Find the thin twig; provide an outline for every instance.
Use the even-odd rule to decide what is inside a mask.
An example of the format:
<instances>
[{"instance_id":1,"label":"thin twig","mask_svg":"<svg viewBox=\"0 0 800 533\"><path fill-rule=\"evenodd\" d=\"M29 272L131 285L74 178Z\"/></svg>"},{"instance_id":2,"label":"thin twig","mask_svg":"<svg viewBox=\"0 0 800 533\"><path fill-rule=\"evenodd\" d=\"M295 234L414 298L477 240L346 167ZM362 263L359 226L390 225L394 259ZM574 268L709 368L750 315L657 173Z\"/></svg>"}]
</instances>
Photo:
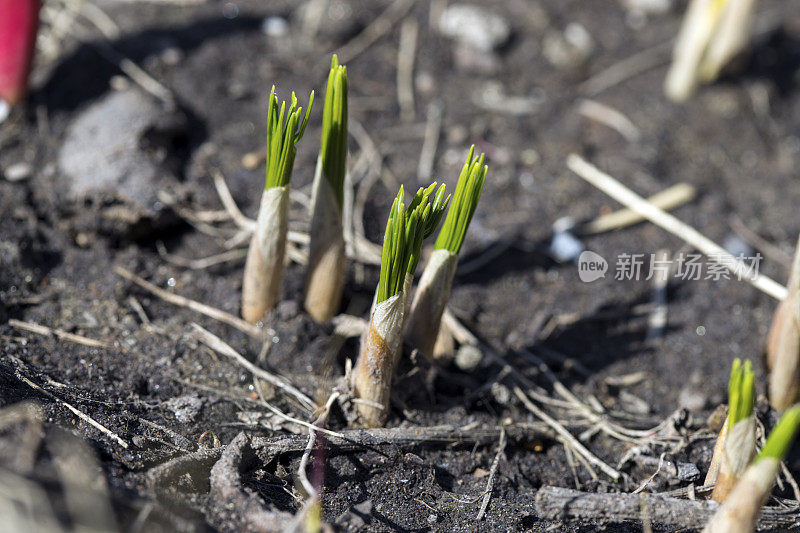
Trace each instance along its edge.
<instances>
[{"instance_id":1,"label":"thin twig","mask_svg":"<svg viewBox=\"0 0 800 533\"><path fill-rule=\"evenodd\" d=\"M54 336L60 339L91 347L104 348L111 348L113 345L107 342L93 339L61 330L33 323L13 319L9 319L8 324L14 328L46 336Z\"/></svg>"},{"instance_id":2,"label":"thin twig","mask_svg":"<svg viewBox=\"0 0 800 533\"><path fill-rule=\"evenodd\" d=\"M730 225L734 232L746 242L763 253L766 257L778 262L787 270L791 267L792 261L792 257L777 246L771 243L747 227L742 220L738 216L734 216L730 221Z\"/></svg>"},{"instance_id":3,"label":"thin twig","mask_svg":"<svg viewBox=\"0 0 800 533\"><path fill-rule=\"evenodd\" d=\"M564 439L581 455L592 464L600 469L614 481L618 481L622 474L605 463L587 449L562 425L534 404L517 385L513 389L516 396L521 400L525 407L555 430Z\"/></svg>"},{"instance_id":4,"label":"thin twig","mask_svg":"<svg viewBox=\"0 0 800 533\"><path fill-rule=\"evenodd\" d=\"M59 404L65 407L75 415L89 424L114 441L125 449L129 447L128 443L118 435L75 407L36 384L23 375L16 375L20 380L33 389L37 391Z\"/></svg>"},{"instance_id":5,"label":"thin twig","mask_svg":"<svg viewBox=\"0 0 800 533\"><path fill-rule=\"evenodd\" d=\"M579 226L574 230L581 235L590 235L623 228L640 222L647 219L629 208L623 208L616 211L602 215L584 225ZM665 211L670 211L687 203L694 199L696 192L695 188L687 183L681 182L657 193L647 198L648 202Z\"/></svg>"},{"instance_id":6,"label":"thin twig","mask_svg":"<svg viewBox=\"0 0 800 533\"><path fill-rule=\"evenodd\" d=\"M427 118L423 143L420 153L417 173L420 181L427 182L431 178L435 161L435 157L441 131L442 121L442 113L443 109L440 101L433 101L428 105L427 112Z\"/></svg>"},{"instance_id":7,"label":"thin twig","mask_svg":"<svg viewBox=\"0 0 800 533\"><path fill-rule=\"evenodd\" d=\"M297 399L303 406L312 411L318 408L317 404L306 395L293 386L286 378L273 374L256 366L249 361L221 339L212 333L206 330L194 322L192 325L195 331L195 338L213 350L232 359L255 376L282 390Z\"/></svg>"},{"instance_id":8,"label":"thin twig","mask_svg":"<svg viewBox=\"0 0 800 533\"><path fill-rule=\"evenodd\" d=\"M397 95L400 111L401 121L408 122L413 120L415 112L413 82L413 72L416 50L416 45L418 33L418 25L413 16L405 19L401 25L398 49L397 68Z\"/></svg>"},{"instance_id":9,"label":"thin twig","mask_svg":"<svg viewBox=\"0 0 800 533\"><path fill-rule=\"evenodd\" d=\"M114 64L134 82L147 92L161 101L169 107L174 107L175 99L171 91L164 86L133 61L119 52L105 41L92 40L78 36L78 39L96 49L105 59ZM80 15L93 24L104 36L107 40L112 41L118 39L121 33L119 28L113 20L94 3L83 3ZM71 8L70 2L65 7Z\"/></svg>"},{"instance_id":10,"label":"thin twig","mask_svg":"<svg viewBox=\"0 0 800 533\"><path fill-rule=\"evenodd\" d=\"M673 44L673 39L670 40L644 50L616 63L596 74L580 85L580 91L589 96L594 96L603 91L638 75L669 62L669 54Z\"/></svg>"},{"instance_id":11,"label":"thin twig","mask_svg":"<svg viewBox=\"0 0 800 533\"><path fill-rule=\"evenodd\" d=\"M308 479L306 472L307 465L316 441L316 430L309 427L309 440L300 462L298 469L298 477L310 499L316 499L319 497L318 492L311 482ZM334 401L340 396L340 392L333 392L329 397L324 407L323 411L312 426L318 426L326 423L329 414Z\"/></svg>"},{"instance_id":12,"label":"thin twig","mask_svg":"<svg viewBox=\"0 0 800 533\"><path fill-rule=\"evenodd\" d=\"M640 129L626 116L621 112L609 106L593 100L585 99L580 102L578 109L578 113L587 118L603 124L618 132L630 143L635 143L639 141L641 137Z\"/></svg>"},{"instance_id":13,"label":"thin twig","mask_svg":"<svg viewBox=\"0 0 800 533\"><path fill-rule=\"evenodd\" d=\"M666 452L660 454L659 461L657 468L653 474L638 487L634 490L632 494L637 494L643 491L655 478L660 472L664 464L664 460L666 455Z\"/></svg>"},{"instance_id":14,"label":"thin twig","mask_svg":"<svg viewBox=\"0 0 800 533\"><path fill-rule=\"evenodd\" d=\"M185 258L168 252L162 241L157 241L156 246L159 255L166 261L177 266L194 270L203 270L215 265L230 262L238 261L245 258L247 253L247 249L235 249L207 257L196 259Z\"/></svg>"},{"instance_id":15,"label":"thin twig","mask_svg":"<svg viewBox=\"0 0 800 533\"><path fill-rule=\"evenodd\" d=\"M786 298L787 289L767 276L759 274L729 253L723 248L701 234L697 230L668 213L654 206L610 176L589 163L576 154L570 154L567 159L567 166L574 172L588 182L665 230L695 247L712 261L725 267L763 292L779 300Z\"/></svg>"},{"instance_id":16,"label":"thin twig","mask_svg":"<svg viewBox=\"0 0 800 533\"><path fill-rule=\"evenodd\" d=\"M210 173L214 181L215 188L224 207L229 214L234 223L241 228L252 231L255 225L255 221L245 216L238 207L227 185L223 175L217 168L211 168Z\"/></svg>"},{"instance_id":17,"label":"thin twig","mask_svg":"<svg viewBox=\"0 0 800 533\"><path fill-rule=\"evenodd\" d=\"M363 30L343 46L339 48L338 56L341 63L347 63L362 53L378 39L389 31L410 9L416 2L416 0L395 0L389 7L376 18Z\"/></svg>"},{"instance_id":18,"label":"thin twig","mask_svg":"<svg viewBox=\"0 0 800 533\"><path fill-rule=\"evenodd\" d=\"M493 490L495 476L502 456L506 446L506 434L504 429L501 429L500 437L498 446L498 450L491 465L489 476L480 509L476 517L476 521L481 521L484 517L490 501Z\"/></svg>"},{"instance_id":19,"label":"thin twig","mask_svg":"<svg viewBox=\"0 0 800 533\"><path fill-rule=\"evenodd\" d=\"M143 279L127 270L115 265L114 270L116 274L136 284L169 303L190 309L194 311L229 325L243 332L255 337L261 337L265 334L263 329L252 325L245 321L229 313L207 305L164 290Z\"/></svg>"}]
</instances>

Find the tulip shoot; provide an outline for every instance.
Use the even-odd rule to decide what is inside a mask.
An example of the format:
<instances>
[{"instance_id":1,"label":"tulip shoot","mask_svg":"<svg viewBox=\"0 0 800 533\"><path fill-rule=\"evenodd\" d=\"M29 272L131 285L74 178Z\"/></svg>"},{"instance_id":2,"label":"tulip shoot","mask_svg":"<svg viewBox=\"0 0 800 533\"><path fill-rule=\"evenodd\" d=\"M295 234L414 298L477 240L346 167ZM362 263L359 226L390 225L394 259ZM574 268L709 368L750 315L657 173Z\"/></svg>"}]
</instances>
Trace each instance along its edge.
<instances>
[{"instance_id":1,"label":"tulip shoot","mask_svg":"<svg viewBox=\"0 0 800 533\"><path fill-rule=\"evenodd\" d=\"M673 54L673 62L665 81L665 91L668 97L675 101L684 101L692 95L699 83L706 83L714 81L726 65L745 48L749 39L749 33L755 4L755 0L692 0L688 8L676 42Z\"/></svg>"},{"instance_id":2,"label":"tulip shoot","mask_svg":"<svg viewBox=\"0 0 800 533\"><path fill-rule=\"evenodd\" d=\"M704 484L716 484L711 498L719 503L724 501L746 469L755 454L756 435L755 430L756 423L753 411L754 387L754 374L749 360L743 364L737 358L733 363L729 384L729 402L727 419L718 437L709 471Z\"/></svg>"},{"instance_id":3,"label":"tulip shoot","mask_svg":"<svg viewBox=\"0 0 800 533\"><path fill-rule=\"evenodd\" d=\"M269 100L267 138L266 183L260 206L259 213L246 260L242 291L242 318L254 324L262 319L265 313L275 307L279 299L283 275L289 205L289 187L296 151L295 145L303 136L313 103L314 93L311 94L305 116L297 105L297 97L292 92L291 105L286 113L286 101L279 108L273 85Z\"/></svg>"},{"instance_id":4,"label":"tulip shoot","mask_svg":"<svg viewBox=\"0 0 800 533\"><path fill-rule=\"evenodd\" d=\"M704 533L752 533L755 529L761 509L768 498L780 470L780 466L795 438L800 424L800 407L794 406L785 412L769 436L764 447L754 461L746 470L725 501L715 513L704 529Z\"/></svg>"},{"instance_id":5,"label":"tulip shoot","mask_svg":"<svg viewBox=\"0 0 800 533\"><path fill-rule=\"evenodd\" d=\"M338 58L334 54L327 83L323 115L321 148L315 172L312 194L312 209L309 258L305 289L305 309L313 319L319 322L327 321L338 312L344 284L346 262L342 223L342 216L347 148L347 105L348 83L346 67L339 65Z\"/></svg>"},{"instance_id":6,"label":"tulip shoot","mask_svg":"<svg viewBox=\"0 0 800 533\"><path fill-rule=\"evenodd\" d=\"M776 309L767 341L766 352L767 366L770 372L769 379L769 397L771 405L779 412L800 400L800 311L798 307L800 303L800 239L799 239L792 264L789 281L787 287L787 296L780 303Z\"/></svg>"},{"instance_id":7,"label":"tulip shoot","mask_svg":"<svg viewBox=\"0 0 800 533\"><path fill-rule=\"evenodd\" d=\"M422 275L411 306L406 335L406 340L428 358L440 364L448 363L453 355L453 350L445 350L441 344L436 348L437 340L440 336L441 318L450 296L451 288L458 262L458 254L462 246L468 228L480 198L485 179L487 168L484 164L484 155L475 158L473 145L470 150L458 180L452 203L436 241L433 252Z\"/></svg>"},{"instance_id":8,"label":"tulip shoot","mask_svg":"<svg viewBox=\"0 0 800 533\"><path fill-rule=\"evenodd\" d=\"M352 375L352 385L362 423L366 426L373 427L382 425L388 414L392 380L401 351L406 309L406 302L411 280L418 264L423 240L437 228L449 201L444 195L444 184L433 194L436 187L435 183L429 187L418 191L407 209L404 200L404 192L402 186L393 203L388 220L383 245L380 276L368 329L362 337L359 356Z\"/></svg>"}]
</instances>

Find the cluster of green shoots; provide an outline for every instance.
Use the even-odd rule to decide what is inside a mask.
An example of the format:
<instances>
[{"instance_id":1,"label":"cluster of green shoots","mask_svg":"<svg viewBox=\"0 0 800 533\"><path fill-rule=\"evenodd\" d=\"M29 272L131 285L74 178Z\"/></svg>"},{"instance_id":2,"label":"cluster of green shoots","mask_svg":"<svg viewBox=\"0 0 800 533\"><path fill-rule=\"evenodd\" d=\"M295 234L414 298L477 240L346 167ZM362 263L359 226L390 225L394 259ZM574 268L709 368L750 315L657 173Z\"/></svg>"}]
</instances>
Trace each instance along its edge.
<instances>
[{"instance_id":1,"label":"cluster of green shoots","mask_svg":"<svg viewBox=\"0 0 800 533\"><path fill-rule=\"evenodd\" d=\"M739 358L736 358L733 363L729 381L729 401L727 421L729 427L732 427L752 414L754 402L754 374L751 361L746 360L743 365Z\"/></svg>"},{"instance_id":2,"label":"cluster of green shoots","mask_svg":"<svg viewBox=\"0 0 800 533\"><path fill-rule=\"evenodd\" d=\"M348 82L346 66L339 64L338 57L334 54L332 61L327 83L322 124L322 134L320 154L324 171L324 175L337 195L338 205L342 205L344 188L347 148L348 126Z\"/></svg>"},{"instance_id":3,"label":"cluster of green shoots","mask_svg":"<svg viewBox=\"0 0 800 533\"><path fill-rule=\"evenodd\" d=\"M474 155L474 145L470 149L465 165L462 169L453 198L453 202L434 245L434 249L446 249L458 255L462 246L469 226L481 195L487 172L487 168L484 164L485 155L481 154L477 159Z\"/></svg>"},{"instance_id":4,"label":"cluster of green shoots","mask_svg":"<svg viewBox=\"0 0 800 533\"><path fill-rule=\"evenodd\" d=\"M290 182L296 153L296 145L303 137L310 115L314 99L314 91L311 92L305 116L302 115L302 107L298 107L297 96L292 92L290 105L287 113L285 100L279 107L274 84L269 96L266 163L266 188L287 186Z\"/></svg>"},{"instance_id":5,"label":"cluster of green shoots","mask_svg":"<svg viewBox=\"0 0 800 533\"><path fill-rule=\"evenodd\" d=\"M420 261L423 242L439 228L446 211L450 208L434 247L452 255L445 283L434 283L418 288L418 292L429 294L432 285L439 291L433 299L440 306L431 312L419 312L418 316L438 329L443 307L449 295L456 260L479 200L486 176L485 156L476 156L472 146L459 178L452 204L443 184L434 183L417 191L406 206L406 192L401 186L389 213L382 248L379 281L370 320L370 335L366 335L355 367L353 388L357 397L363 400L359 408L365 424L378 425L385 420L392 378L402 347L402 340L412 301L411 296L414 275ZM322 121L321 144L313 183L311 227L304 299L304 308L313 319L324 323L338 312L345 278L344 201L348 132L348 72L334 54L328 75ZM314 99L312 91L305 114L293 92L290 102L279 104L274 86L269 95L265 189L245 268L242 301L242 316L254 324L279 302L289 215L289 187L298 143L303 136L308 123ZM386 302L396 296L398 302Z\"/></svg>"},{"instance_id":6,"label":"cluster of green shoots","mask_svg":"<svg viewBox=\"0 0 800 533\"><path fill-rule=\"evenodd\" d=\"M380 303L399 293L403 288L407 275L413 275L419 262L422 244L437 228L450 200L450 196L444 197L446 185L442 184L431 198L438 183L435 182L426 188L420 188L414 196L409 206L405 207L404 190L402 185L391 208L387 223L382 250L381 269L376 299L376 303Z\"/></svg>"}]
</instances>

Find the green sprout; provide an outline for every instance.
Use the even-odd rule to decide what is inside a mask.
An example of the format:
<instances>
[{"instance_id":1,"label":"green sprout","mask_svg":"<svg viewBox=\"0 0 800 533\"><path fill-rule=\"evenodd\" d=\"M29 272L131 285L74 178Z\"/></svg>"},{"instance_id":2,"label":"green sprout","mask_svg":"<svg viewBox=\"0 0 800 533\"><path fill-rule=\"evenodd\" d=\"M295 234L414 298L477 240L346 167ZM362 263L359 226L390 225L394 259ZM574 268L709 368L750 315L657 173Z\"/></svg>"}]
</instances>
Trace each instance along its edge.
<instances>
[{"instance_id":1,"label":"green sprout","mask_svg":"<svg viewBox=\"0 0 800 533\"><path fill-rule=\"evenodd\" d=\"M343 204L343 197L347 148L348 120L348 82L346 66L339 66L338 57L334 54L332 60L326 89L322 125L321 156L324 174L336 195L339 206Z\"/></svg>"},{"instance_id":2,"label":"green sprout","mask_svg":"<svg viewBox=\"0 0 800 533\"><path fill-rule=\"evenodd\" d=\"M314 91L310 94L308 106L304 117L302 117L302 108L297 106L298 101L294 92L292 92L290 105L284 122L284 116L286 109L286 102L284 101L279 108L274 84L270 92L268 112L267 155L266 161L267 167L265 188L284 187L290 182L296 151L295 145L302 137L308 122L314 99Z\"/></svg>"},{"instance_id":3,"label":"green sprout","mask_svg":"<svg viewBox=\"0 0 800 533\"><path fill-rule=\"evenodd\" d=\"M742 364L741 360L736 358L733 363L729 383L728 427L731 428L737 423L745 419L750 416L753 410L754 388L754 374L751 361L747 360Z\"/></svg>"},{"instance_id":4,"label":"green sprout","mask_svg":"<svg viewBox=\"0 0 800 533\"><path fill-rule=\"evenodd\" d=\"M420 188L413 198L408 208L405 207L405 193L402 185L393 203L387 223L382 252L380 277L376 299L376 303L380 303L397 294L402 290L406 274L413 274L420 259L422 241L436 230L451 197L444 198L445 185L441 185L431 200L431 195L438 184L435 182L426 188Z\"/></svg>"},{"instance_id":5,"label":"green sprout","mask_svg":"<svg viewBox=\"0 0 800 533\"><path fill-rule=\"evenodd\" d=\"M453 253L458 254L462 246L468 228L481 195L486 175L487 168L484 164L485 155L481 154L479 158L474 158L474 144L470 150L456 186L452 204L435 243L435 249L446 249Z\"/></svg>"},{"instance_id":6,"label":"green sprout","mask_svg":"<svg viewBox=\"0 0 800 533\"><path fill-rule=\"evenodd\" d=\"M768 437L766 442L756 460L757 461L764 458L772 458L782 462L793 443L800 425L800 405L795 405L784 412L780 419Z\"/></svg>"}]
</instances>

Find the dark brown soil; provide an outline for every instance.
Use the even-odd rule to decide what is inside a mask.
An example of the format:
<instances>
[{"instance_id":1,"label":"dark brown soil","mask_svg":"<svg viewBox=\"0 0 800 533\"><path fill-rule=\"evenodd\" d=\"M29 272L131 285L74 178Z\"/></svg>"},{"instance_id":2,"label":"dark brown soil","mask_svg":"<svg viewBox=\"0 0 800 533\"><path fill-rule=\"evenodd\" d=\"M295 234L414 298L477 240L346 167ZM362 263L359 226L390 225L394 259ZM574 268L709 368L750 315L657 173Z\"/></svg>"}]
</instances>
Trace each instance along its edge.
<instances>
[{"instance_id":1,"label":"dark brown soil","mask_svg":"<svg viewBox=\"0 0 800 533\"><path fill-rule=\"evenodd\" d=\"M563 216L585 221L619 206L565 168L568 153L579 153L645 196L684 180L698 188L698 197L675 214L718 243L733 235L734 218L790 255L800 228L800 195L795 167L800 156L797 73L800 62L800 1L763 2L758 9L778 22L761 33L738 69L681 106L667 102L661 89L668 53L663 44L675 35L683 6L639 20L618 2L508 0L487 3L511 26L512 36L494 57L493 73L477 74L455 66L455 44L429 26L438 2L417 2L410 12L419 24L415 120L402 124L395 95L399 22L347 64L351 88L351 117L367 131L383 158L383 179L372 188L365 209L366 237L378 243L396 181L414 189L429 103L442 103L443 123L433 174L453 186L469 143L486 152L491 171L462 254L462 268L492 252L492 261L457 272L451 303L455 314L484 342L531 380L552 393L551 384L520 352L566 355L546 360L554 372L582 400L594 395L608 410L635 412L620 424L633 428L651 428L679 410L677 427L688 436L704 430L707 416L723 401L732 358L752 358L760 394L765 392L764 339L776 301L737 280L670 281L668 325L662 339L646 340L652 282L606 279L583 284L574 264L558 264L547 253L552 224ZM219 440L225 446L242 430L265 437L305 430L258 413L249 373L196 342L190 324L199 323L254 361L262 343L230 327L157 298L114 274L119 265L163 288L237 315L242 261L192 271L167 262L157 253L158 242L181 257L200 258L223 252L222 242L169 215L154 230L95 224L97 201L65 201L57 159L70 122L107 94L118 71L92 44L67 36L57 56L39 62L29 102L0 126L0 170L25 161L34 175L17 183L0 178L0 406L33 399L44 409L43 443L32 468L20 470L21 424L0 426L0 472L16 472L43 488L62 524L71 525L47 442L63 428L87 441L101 464L118 522L128 531L144 515L144 530L236 530L237 518L216 515L205 484L186 475L166 489L147 481L153 467ZM140 65L175 94L182 114L181 134L159 147L168 154L157 163L175 178L184 208L221 210L208 168L220 168L244 212L254 218L265 168L244 170L240 158L264 143L266 98L273 83L283 98L293 89L304 104L312 88L321 94L330 56L378 17L390 2L331 0L333 15L344 9L350 20L324 20L316 38L305 37L296 2L241 0L236 18L224 18L225 1L182 7L154 3L98 2L123 32L111 46ZM578 462L574 478L563 445L549 440L511 440L500 462L484 522L475 522L497 444L366 448L361 451L328 450L310 471L324 469L323 520L345 530L594 530L539 519L532 503L537 489L547 484L591 491L632 491L653 472L653 466L622 465L625 480L594 479ZM433 376L402 363L398 399L387 425L495 425L535 419L509 391L518 382L505 374L492 386L502 367L486 357L474 373L451 369ZM275 330L265 367L286 376L321 403L358 350L353 340L331 353L332 326L315 324L301 312L302 266L289 266L284 301L264 325ZM255 463L242 478L268 508L298 512L297 453ZM648 223L582 240L613 265L619 254L681 251L684 243ZM595 42L589 60L574 68L556 68L545 58L543 42L572 23L582 24ZM660 64L592 96L583 93L585 80L622 60L659 45L665 50ZM378 277L376 267L351 267L342 310L364 318ZM619 110L640 129L638 143L577 113L585 96ZM321 97L295 162L293 187L308 194L320 135ZM521 115L487 110L477 102L491 81L509 95L539 98L539 108ZM113 348L93 348L11 327L12 318L110 342ZM128 450L21 380L23 376L77 408L130 443ZM614 468L632 445L597 434L585 444ZM695 464L704 476L714 439L701 438L682 448L672 459ZM290 34L281 41L260 31L264 17L285 16ZM786 280L786 265L768 255L760 271L780 281ZM626 387L610 386L607 378L641 372L645 378ZM292 227L306 230L305 207L292 204ZM687 485L657 478L651 490ZM561 318L555 328L541 336L543 319ZM576 436L588 427L560 415ZM335 409L330 427L345 428L345 418ZM142 305L151 325L143 324L130 297ZM274 405L291 413L293 406L277 394ZM654 447L641 452L656 459L669 449ZM610 526L611 530L639 531L641 524ZM361 148L351 142L351 164Z\"/></svg>"}]
</instances>

